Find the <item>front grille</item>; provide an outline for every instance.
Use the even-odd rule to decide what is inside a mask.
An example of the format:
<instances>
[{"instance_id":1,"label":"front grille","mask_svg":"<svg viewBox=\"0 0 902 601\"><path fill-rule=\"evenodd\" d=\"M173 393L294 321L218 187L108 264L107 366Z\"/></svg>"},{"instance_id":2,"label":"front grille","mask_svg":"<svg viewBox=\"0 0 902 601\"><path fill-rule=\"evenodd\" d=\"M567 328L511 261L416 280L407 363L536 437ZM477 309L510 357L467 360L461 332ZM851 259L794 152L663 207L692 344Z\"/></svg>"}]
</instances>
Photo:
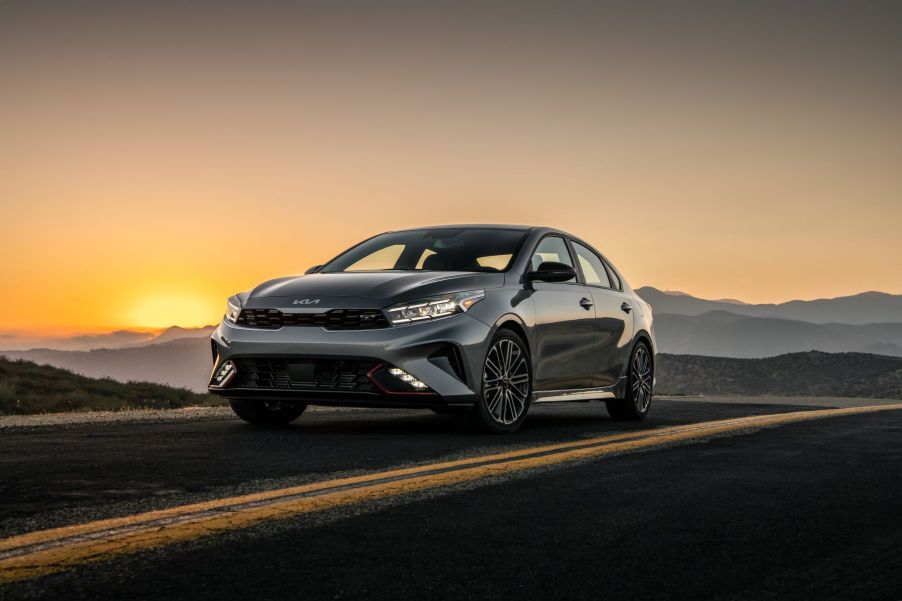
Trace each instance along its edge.
<instances>
[{"instance_id":1,"label":"front grille","mask_svg":"<svg viewBox=\"0 0 902 601\"><path fill-rule=\"evenodd\" d=\"M284 313L277 309L243 309L237 320L237 324L245 327L269 329L276 329L287 326L322 327L328 330L352 330L384 328L391 325L379 309L335 309L320 313Z\"/></svg>"},{"instance_id":2,"label":"front grille","mask_svg":"<svg viewBox=\"0 0 902 601\"><path fill-rule=\"evenodd\" d=\"M377 392L367 375L378 363L371 360L276 358L245 358L233 360L237 368L237 373L229 387L264 389L299 390L314 390L344 392Z\"/></svg>"}]
</instances>

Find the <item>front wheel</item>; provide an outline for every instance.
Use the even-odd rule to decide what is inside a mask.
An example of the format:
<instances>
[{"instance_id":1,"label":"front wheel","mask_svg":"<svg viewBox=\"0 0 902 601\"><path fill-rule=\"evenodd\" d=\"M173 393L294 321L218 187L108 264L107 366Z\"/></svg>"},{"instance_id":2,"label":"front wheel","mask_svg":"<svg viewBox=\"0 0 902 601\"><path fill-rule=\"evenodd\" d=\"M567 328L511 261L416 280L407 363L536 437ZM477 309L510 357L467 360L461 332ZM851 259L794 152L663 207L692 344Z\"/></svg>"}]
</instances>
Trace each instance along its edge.
<instances>
[{"instance_id":1,"label":"front wheel","mask_svg":"<svg viewBox=\"0 0 902 601\"><path fill-rule=\"evenodd\" d=\"M495 433L511 433L519 429L525 419L532 391L531 364L527 345L517 334L509 330L501 329L491 343L485 359L480 397L474 408L473 415L476 425L482 429Z\"/></svg>"},{"instance_id":2,"label":"front wheel","mask_svg":"<svg viewBox=\"0 0 902 601\"><path fill-rule=\"evenodd\" d=\"M243 420L251 424L273 426L289 424L298 418L306 409L306 404L290 402L276 401L229 400L230 406L234 413Z\"/></svg>"},{"instance_id":3,"label":"front wheel","mask_svg":"<svg viewBox=\"0 0 902 601\"><path fill-rule=\"evenodd\" d=\"M641 420L647 415L652 399L654 376L651 354L646 343L640 342L636 346L631 357L627 386L626 399L614 399L606 401L606 407L609 414L613 419L622 420Z\"/></svg>"}]
</instances>

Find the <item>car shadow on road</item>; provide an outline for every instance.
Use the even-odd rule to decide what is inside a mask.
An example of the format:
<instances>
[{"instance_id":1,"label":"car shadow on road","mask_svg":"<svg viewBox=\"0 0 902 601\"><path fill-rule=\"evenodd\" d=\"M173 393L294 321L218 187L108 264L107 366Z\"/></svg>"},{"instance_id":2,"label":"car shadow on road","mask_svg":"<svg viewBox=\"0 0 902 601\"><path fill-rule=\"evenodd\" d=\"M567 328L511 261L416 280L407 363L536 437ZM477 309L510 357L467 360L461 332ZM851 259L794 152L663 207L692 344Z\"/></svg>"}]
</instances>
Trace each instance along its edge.
<instances>
[{"instance_id":1,"label":"car shadow on road","mask_svg":"<svg viewBox=\"0 0 902 601\"><path fill-rule=\"evenodd\" d=\"M642 422L616 422L607 415L603 406L582 404L578 409L559 407L537 407L531 411L521 429L516 433L505 435L487 433L473 427L464 416L438 415L426 410L313 411L289 425L278 427L261 427L237 422L229 426L229 434L259 436L266 433L276 437L309 437L358 436L408 438L490 441L500 445L508 441L556 439L653 428L665 424L661 421L652 419Z\"/></svg>"}]
</instances>

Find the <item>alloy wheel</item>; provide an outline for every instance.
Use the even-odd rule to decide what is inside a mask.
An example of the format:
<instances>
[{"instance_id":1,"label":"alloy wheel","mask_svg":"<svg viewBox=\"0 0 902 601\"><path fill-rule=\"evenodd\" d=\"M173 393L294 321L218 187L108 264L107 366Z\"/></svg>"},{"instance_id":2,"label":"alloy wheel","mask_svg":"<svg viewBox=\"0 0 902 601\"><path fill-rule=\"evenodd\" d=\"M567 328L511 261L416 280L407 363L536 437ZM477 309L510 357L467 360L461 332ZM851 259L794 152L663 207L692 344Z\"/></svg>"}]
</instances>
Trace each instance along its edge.
<instances>
[{"instance_id":1,"label":"alloy wheel","mask_svg":"<svg viewBox=\"0 0 902 601\"><path fill-rule=\"evenodd\" d=\"M526 409L529 392L529 367L527 357L516 341L510 338L500 338L491 348L487 354L483 376L483 394L489 415L499 424L510 425L517 421Z\"/></svg>"},{"instance_id":2,"label":"alloy wheel","mask_svg":"<svg viewBox=\"0 0 902 601\"><path fill-rule=\"evenodd\" d=\"M644 345L639 345L634 355L631 368L631 378L632 394L636 409L640 413L645 413L650 403L652 394L652 375L651 360L648 351Z\"/></svg>"}]
</instances>

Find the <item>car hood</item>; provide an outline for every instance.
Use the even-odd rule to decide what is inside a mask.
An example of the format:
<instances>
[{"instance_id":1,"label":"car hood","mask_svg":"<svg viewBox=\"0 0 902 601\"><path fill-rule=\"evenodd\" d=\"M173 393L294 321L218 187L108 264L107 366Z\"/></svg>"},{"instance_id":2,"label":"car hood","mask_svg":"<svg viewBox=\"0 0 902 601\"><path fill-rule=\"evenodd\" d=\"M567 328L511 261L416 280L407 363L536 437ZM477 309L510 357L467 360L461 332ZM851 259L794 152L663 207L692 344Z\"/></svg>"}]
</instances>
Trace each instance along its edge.
<instances>
[{"instance_id":1,"label":"car hood","mask_svg":"<svg viewBox=\"0 0 902 601\"><path fill-rule=\"evenodd\" d=\"M244 305L253 308L283 308L324 310L335 308L381 308L391 304L430 296L475 289L497 288L503 285L504 273L443 272L431 271L398 271L394 272L357 272L321 273L275 279L261 284L249 292Z\"/></svg>"}]
</instances>

